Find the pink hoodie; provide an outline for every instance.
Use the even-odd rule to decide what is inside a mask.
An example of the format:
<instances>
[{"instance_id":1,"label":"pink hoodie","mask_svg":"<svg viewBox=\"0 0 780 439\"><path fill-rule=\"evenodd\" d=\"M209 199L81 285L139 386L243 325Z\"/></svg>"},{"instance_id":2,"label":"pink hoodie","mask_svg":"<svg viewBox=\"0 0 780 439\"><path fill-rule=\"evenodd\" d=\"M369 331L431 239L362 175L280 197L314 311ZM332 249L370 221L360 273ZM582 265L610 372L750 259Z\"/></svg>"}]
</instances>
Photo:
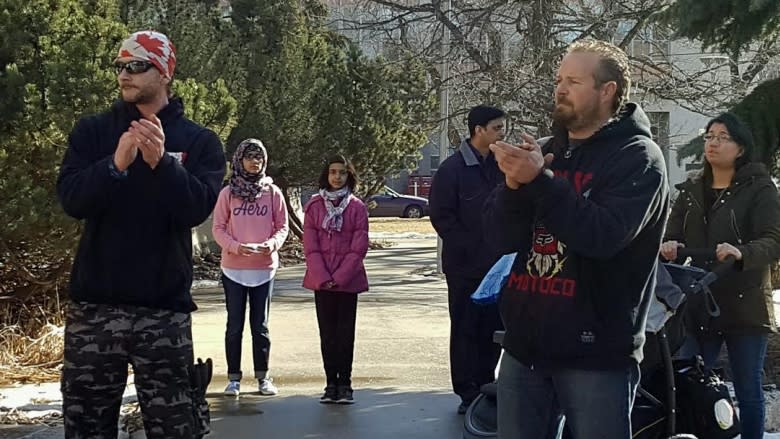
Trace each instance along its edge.
<instances>
[{"instance_id":1,"label":"pink hoodie","mask_svg":"<svg viewBox=\"0 0 780 439\"><path fill-rule=\"evenodd\" d=\"M283 195L280 189L268 179L260 196L252 203L231 195L230 186L224 187L220 193L214 210L212 232L215 239L222 249L221 256L221 265L226 268L239 269L276 269L279 264L278 251L288 236L288 215ZM241 243L264 243L269 245L272 251L270 255L253 254L249 256L239 255L238 250Z\"/></svg>"},{"instance_id":2,"label":"pink hoodie","mask_svg":"<svg viewBox=\"0 0 780 439\"><path fill-rule=\"evenodd\" d=\"M327 212L323 199L316 194L305 206L304 232L303 241L307 267L303 282L304 288L315 290L326 290L324 285L331 280L336 284L330 291L357 293L368 291L368 281L363 261L368 249L368 212L363 202L353 196L344 211L342 230L329 233L321 227Z\"/></svg>"}]
</instances>

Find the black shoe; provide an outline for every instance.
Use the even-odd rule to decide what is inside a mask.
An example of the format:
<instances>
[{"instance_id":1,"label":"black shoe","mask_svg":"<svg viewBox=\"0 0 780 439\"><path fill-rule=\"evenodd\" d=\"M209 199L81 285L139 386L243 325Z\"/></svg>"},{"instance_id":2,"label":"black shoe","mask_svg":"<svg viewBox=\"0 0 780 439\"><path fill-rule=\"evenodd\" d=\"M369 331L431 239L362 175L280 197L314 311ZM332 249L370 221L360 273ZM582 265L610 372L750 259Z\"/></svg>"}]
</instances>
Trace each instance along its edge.
<instances>
[{"instance_id":1,"label":"black shoe","mask_svg":"<svg viewBox=\"0 0 780 439\"><path fill-rule=\"evenodd\" d=\"M461 415L466 413L466 412L472 401L462 401L458 407L457 409L457 413Z\"/></svg>"},{"instance_id":2,"label":"black shoe","mask_svg":"<svg viewBox=\"0 0 780 439\"><path fill-rule=\"evenodd\" d=\"M349 386L344 385L338 386L337 393L337 397L336 402L340 404L354 404L353 389Z\"/></svg>"},{"instance_id":3,"label":"black shoe","mask_svg":"<svg viewBox=\"0 0 780 439\"><path fill-rule=\"evenodd\" d=\"M336 402L338 398L337 393L337 389L335 385L330 384L325 387L325 391L323 395L320 399L320 403L327 404Z\"/></svg>"}]
</instances>

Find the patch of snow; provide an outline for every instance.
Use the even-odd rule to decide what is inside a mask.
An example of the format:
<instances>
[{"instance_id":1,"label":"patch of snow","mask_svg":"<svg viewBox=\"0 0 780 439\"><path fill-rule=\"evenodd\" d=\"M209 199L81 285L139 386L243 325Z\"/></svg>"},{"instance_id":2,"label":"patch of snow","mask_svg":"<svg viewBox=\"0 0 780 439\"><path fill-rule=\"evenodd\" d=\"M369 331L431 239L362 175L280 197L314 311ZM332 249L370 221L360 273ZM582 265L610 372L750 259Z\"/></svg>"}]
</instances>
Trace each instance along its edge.
<instances>
[{"instance_id":1,"label":"patch of snow","mask_svg":"<svg viewBox=\"0 0 780 439\"><path fill-rule=\"evenodd\" d=\"M43 383L41 384L24 384L0 388L0 412L18 411L23 412L31 419L56 413L61 414L62 404L62 396L59 383ZM130 375L123 396L123 404L137 401L137 396L134 384L134 375Z\"/></svg>"},{"instance_id":2,"label":"patch of snow","mask_svg":"<svg viewBox=\"0 0 780 439\"><path fill-rule=\"evenodd\" d=\"M780 290L774 290L772 295L773 297L773 302L774 306L775 316L776 323L780 326Z\"/></svg>"},{"instance_id":3,"label":"patch of snow","mask_svg":"<svg viewBox=\"0 0 780 439\"><path fill-rule=\"evenodd\" d=\"M438 236L434 233L428 233L406 232L369 232L369 238L372 239L434 239Z\"/></svg>"},{"instance_id":4,"label":"patch of snow","mask_svg":"<svg viewBox=\"0 0 780 439\"><path fill-rule=\"evenodd\" d=\"M13 409L28 408L43 405L56 404L61 406L62 400L59 383L45 383L41 384L32 384L16 385L12 387L0 388L0 410L6 411Z\"/></svg>"},{"instance_id":5,"label":"patch of snow","mask_svg":"<svg viewBox=\"0 0 780 439\"><path fill-rule=\"evenodd\" d=\"M220 282L216 280L194 280L191 289L220 288Z\"/></svg>"}]
</instances>

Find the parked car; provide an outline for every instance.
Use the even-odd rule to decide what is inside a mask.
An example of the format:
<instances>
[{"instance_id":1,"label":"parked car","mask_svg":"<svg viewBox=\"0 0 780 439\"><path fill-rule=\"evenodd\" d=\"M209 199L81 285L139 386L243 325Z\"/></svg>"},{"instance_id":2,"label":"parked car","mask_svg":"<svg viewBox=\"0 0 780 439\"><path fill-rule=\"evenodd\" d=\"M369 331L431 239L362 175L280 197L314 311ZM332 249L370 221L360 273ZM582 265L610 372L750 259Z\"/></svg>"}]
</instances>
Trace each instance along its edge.
<instances>
[{"instance_id":1,"label":"parked car","mask_svg":"<svg viewBox=\"0 0 780 439\"><path fill-rule=\"evenodd\" d=\"M385 186L382 191L369 197L367 203L370 217L392 217L415 218L421 218L429 214L429 206L426 198L400 194L389 187Z\"/></svg>"}]
</instances>

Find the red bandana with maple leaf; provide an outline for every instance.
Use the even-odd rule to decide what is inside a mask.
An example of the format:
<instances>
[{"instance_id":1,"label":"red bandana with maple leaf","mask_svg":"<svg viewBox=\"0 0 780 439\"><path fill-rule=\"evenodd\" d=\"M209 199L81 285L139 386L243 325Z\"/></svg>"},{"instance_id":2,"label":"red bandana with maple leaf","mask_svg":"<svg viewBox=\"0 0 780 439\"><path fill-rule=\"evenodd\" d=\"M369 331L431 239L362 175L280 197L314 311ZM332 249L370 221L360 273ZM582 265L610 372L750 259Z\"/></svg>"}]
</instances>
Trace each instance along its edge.
<instances>
[{"instance_id":1,"label":"red bandana with maple leaf","mask_svg":"<svg viewBox=\"0 0 780 439\"><path fill-rule=\"evenodd\" d=\"M176 62L175 53L175 47L165 34L153 31L140 31L133 34L124 41L119 51L118 58L127 58L129 57L148 61L155 65L160 72L168 77L172 77L175 67Z\"/></svg>"}]
</instances>

